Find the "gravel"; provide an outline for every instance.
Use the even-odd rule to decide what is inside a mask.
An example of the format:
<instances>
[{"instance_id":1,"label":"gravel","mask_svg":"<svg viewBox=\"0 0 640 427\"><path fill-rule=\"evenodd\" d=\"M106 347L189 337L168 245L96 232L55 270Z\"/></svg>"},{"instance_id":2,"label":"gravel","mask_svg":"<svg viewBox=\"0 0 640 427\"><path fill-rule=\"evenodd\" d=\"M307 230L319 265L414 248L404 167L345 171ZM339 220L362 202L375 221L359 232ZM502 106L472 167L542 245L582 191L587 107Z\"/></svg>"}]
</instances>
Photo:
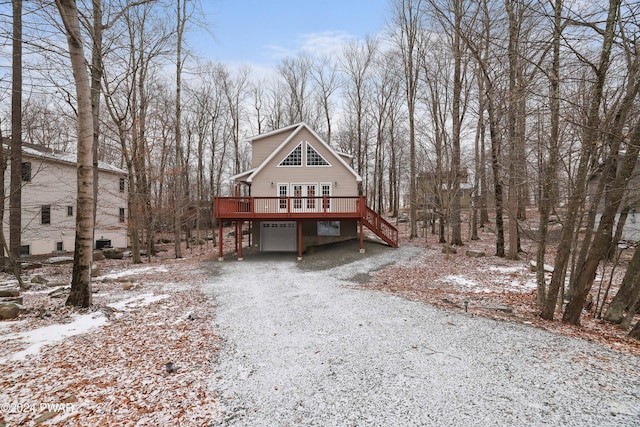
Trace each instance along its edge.
<instances>
[{"instance_id":1,"label":"gravel","mask_svg":"<svg viewBox=\"0 0 640 427\"><path fill-rule=\"evenodd\" d=\"M571 426L640 426L640 357L616 352L597 344L548 332L525 325L503 322L443 310L379 292L359 289L352 280L390 263L403 262L419 252L418 248L405 247L347 258L324 269L300 268L293 255L248 256L243 262L227 261L213 265L216 273L203 290L215 300L218 329L224 341L219 357L219 366L212 383L226 409L220 425L241 426L472 426L530 426L534 425ZM312 254L324 266L327 252ZM313 259L304 261L306 267L313 263Z\"/></svg>"}]
</instances>

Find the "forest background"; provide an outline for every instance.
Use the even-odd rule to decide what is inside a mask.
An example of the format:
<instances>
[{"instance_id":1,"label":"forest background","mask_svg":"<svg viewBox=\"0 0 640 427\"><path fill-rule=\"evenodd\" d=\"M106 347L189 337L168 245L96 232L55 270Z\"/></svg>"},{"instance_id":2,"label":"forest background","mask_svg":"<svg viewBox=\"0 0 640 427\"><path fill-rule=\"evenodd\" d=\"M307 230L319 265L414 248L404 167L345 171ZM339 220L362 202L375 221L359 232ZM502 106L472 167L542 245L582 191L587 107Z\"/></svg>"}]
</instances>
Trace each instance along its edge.
<instances>
[{"instance_id":1,"label":"forest background","mask_svg":"<svg viewBox=\"0 0 640 427\"><path fill-rule=\"evenodd\" d=\"M58 0L54 2L12 0L1 2L3 70L0 80L0 131L11 140L8 149L2 149L1 166L11 168L9 190L0 196L10 200L7 254L19 258L20 145L24 142L78 154L78 201L75 261L69 305L91 306L90 268L93 236L94 166L98 159L124 168L128 173L128 223L134 262L142 262L142 248L152 255L156 238L172 233L177 257L182 257L181 241L198 243L213 231L212 197L232 194L228 177L249 168L250 150L242 141L249 136L305 121L336 149L353 155L353 167L363 178L362 191L371 207L396 219L406 211L412 239L417 239L422 226L448 249L478 238L478 229L490 227L496 234L495 255L511 259L521 257L521 225L529 215L538 215L536 263L553 265L550 282L540 267L536 297L542 318L550 320L562 313L563 322L579 325L598 269L605 262L616 261L622 244L632 246L634 253L617 293L602 298L601 317L629 330L640 302L640 254L632 242L622 242L626 222L634 218L638 200L636 165L640 148L640 120L638 94L639 4L628 1L541 1L389 0L386 31L369 38L349 40L331 56L304 51L284 58L268 73L206 60L190 53L188 33L207 30L199 20L202 5L195 1ZM561 223L556 250L548 255L549 223ZM418 189L429 176L434 195L428 198ZM462 236L463 209L470 214L469 234ZM470 208L460 206L464 188L471 189ZM640 337L640 325L631 329L632 336Z\"/></svg>"}]
</instances>

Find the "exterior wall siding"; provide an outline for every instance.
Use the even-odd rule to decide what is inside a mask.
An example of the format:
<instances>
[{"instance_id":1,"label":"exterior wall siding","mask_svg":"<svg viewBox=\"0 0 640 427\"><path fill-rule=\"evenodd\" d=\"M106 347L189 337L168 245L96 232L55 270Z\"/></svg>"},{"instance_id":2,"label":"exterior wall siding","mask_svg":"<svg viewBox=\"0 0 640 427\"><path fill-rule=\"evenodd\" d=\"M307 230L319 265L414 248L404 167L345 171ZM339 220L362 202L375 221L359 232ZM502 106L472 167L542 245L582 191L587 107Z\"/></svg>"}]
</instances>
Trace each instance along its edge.
<instances>
[{"instance_id":1,"label":"exterior wall siding","mask_svg":"<svg viewBox=\"0 0 640 427\"><path fill-rule=\"evenodd\" d=\"M28 247L31 255L51 254L60 250L73 253L75 241L75 224L77 211L76 200L76 169L73 164L37 157L23 155L23 162L31 162L31 181L23 181L22 192L22 229L21 244ZM120 178L126 175L100 169L96 218L95 239L110 239L113 246L124 247L128 245L126 222L120 222L120 209L127 207L126 191L120 193ZM50 210L50 224L42 224L42 206L48 206ZM6 199L5 206L4 230L8 230L9 213L9 203ZM9 167L5 173L5 191L9 192Z\"/></svg>"},{"instance_id":2,"label":"exterior wall siding","mask_svg":"<svg viewBox=\"0 0 640 427\"><path fill-rule=\"evenodd\" d=\"M273 197L278 196L278 183L291 183L318 184L328 182L332 183L332 195L337 197L358 195L358 185L353 174L338 161L335 156L326 149L323 144L315 139L311 133L303 129L273 158L269 164L254 177L251 189L251 195L255 197ZM297 145L307 142L323 157L329 162L332 166L307 166L305 161L306 155L306 150L303 145L303 166L278 166ZM254 144L254 150L265 141ZM284 135L276 135L281 143ZM270 144L276 147L280 144Z\"/></svg>"},{"instance_id":3,"label":"exterior wall siding","mask_svg":"<svg viewBox=\"0 0 640 427\"><path fill-rule=\"evenodd\" d=\"M271 153L277 149L280 144L288 138L295 129L281 132L277 132L273 134L256 140L252 142L252 168L258 167L262 162L268 158Z\"/></svg>"}]
</instances>

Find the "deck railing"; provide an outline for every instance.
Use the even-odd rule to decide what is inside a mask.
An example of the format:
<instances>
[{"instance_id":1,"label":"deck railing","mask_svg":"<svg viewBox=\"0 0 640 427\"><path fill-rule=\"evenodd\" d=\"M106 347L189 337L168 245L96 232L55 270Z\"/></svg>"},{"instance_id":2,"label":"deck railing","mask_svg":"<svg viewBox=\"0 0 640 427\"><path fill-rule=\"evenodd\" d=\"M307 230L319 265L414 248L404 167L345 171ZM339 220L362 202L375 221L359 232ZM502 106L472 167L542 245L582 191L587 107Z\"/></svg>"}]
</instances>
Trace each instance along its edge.
<instances>
[{"instance_id":1,"label":"deck railing","mask_svg":"<svg viewBox=\"0 0 640 427\"><path fill-rule=\"evenodd\" d=\"M357 219L393 247L398 247L398 232L396 228L367 206L364 197L325 197L215 197L214 202L214 214L218 219L248 220L319 219L333 220L348 219Z\"/></svg>"},{"instance_id":2,"label":"deck railing","mask_svg":"<svg viewBox=\"0 0 640 427\"><path fill-rule=\"evenodd\" d=\"M361 206L365 206L364 197L326 197L219 197L215 198L214 208L216 217L223 219L227 218L240 219L300 218L326 217L345 218L357 218L361 216L363 211Z\"/></svg>"}]
</instances>

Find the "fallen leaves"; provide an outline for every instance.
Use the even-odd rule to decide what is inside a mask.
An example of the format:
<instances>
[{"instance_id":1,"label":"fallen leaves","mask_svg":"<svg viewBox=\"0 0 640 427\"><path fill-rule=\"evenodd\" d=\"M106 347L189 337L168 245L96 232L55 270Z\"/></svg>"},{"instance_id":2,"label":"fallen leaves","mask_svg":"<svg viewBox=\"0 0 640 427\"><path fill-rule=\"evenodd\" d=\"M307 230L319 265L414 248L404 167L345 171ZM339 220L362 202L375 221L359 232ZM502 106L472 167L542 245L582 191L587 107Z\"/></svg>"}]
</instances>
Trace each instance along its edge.
<instances>
[{"instance_id":1,"label":"fallen leaves","mask_svg":"<svg viewBox=\"0 0 640 427\"><path fill-rule=\"evenodd\" d=\"M425 238L408 239L408 226L400 223L399 227L401 244L425 247L421 255L374 273L370 281L362 286L420 301L450 310L465 312L465 307L469 315L486 317L498 320L519 322L562 334L586 339L605 344L616 350L640 355L640 342L629 338L626 333L615 326L594 318L592 313L584 313L580 327L565 324L559 321L546 321L540 318L536 302L536 273L530 271L528 259L513 261L494 256L472 258L465 255L466 250L448 254L442 254L441 245L434 243L437 236L429 235ZM490 254L495 252L495 237L493 233L482 232L478 241L467 242L468 249L475 249ZM620 283L625 268L617 267L614 280ZM535 253L533 242L523 240L523 245L528 244L530 253ZM552 246L547 251L550 258L554 254ZM557 313L556 318L560 318L562 313Z\"/></svg>"},{"instance_id":2,"label":"fallen leaves","mask_svg":"<svg viewBox=\"0 0 640 427\"><path fill-rule=\"evenodd\" d=\"M100 292L95 295L95 307L89 310L101 311L111 320L108 324L84 334L74 336L42 349L40 354L0 364L0 403L32 402L31 411L0 413L0 421L9 425L31 425L38 421L53 425L207 425L220 418L220 407L210 385L220 341L215 333L213 306L199 291L199 285L209 277L197 268L198 258L188 262L165 260L177 282L166 282L163 271L143 270L136 280L145 284L138 290L123 290L121 283L105 281L99 284ZM78 311L62 306L64 301L49 299L33 292L28 303L41 305L41 309L10 326L11 333L33 329L46 325L69 321ZM63 411L49 410L48 406L64 403ZM178 369L168 373L166 365L172 361ZM118 265L112 264L113 269L128 269L128 265L122 262ZM20 344L14 342L12 348L3 352L20 350ZM131 268L128 275L135 275L135 268Z\"/></svg>"}]
</instances>

